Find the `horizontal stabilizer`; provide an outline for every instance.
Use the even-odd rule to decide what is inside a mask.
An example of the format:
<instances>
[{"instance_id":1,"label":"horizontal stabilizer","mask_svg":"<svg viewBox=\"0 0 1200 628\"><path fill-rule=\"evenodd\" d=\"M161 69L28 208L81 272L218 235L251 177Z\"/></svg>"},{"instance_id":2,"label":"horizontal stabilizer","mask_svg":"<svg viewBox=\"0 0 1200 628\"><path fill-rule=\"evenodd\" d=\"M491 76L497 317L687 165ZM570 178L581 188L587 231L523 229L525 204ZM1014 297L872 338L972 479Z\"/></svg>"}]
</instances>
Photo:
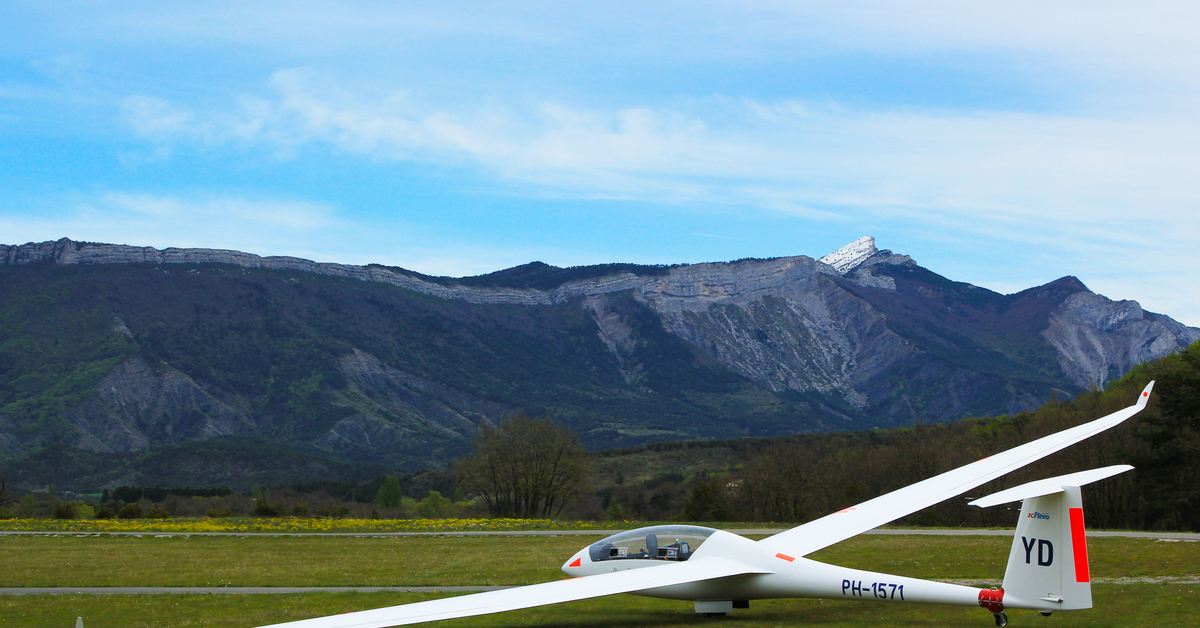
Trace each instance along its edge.
<instances>
[{"instance_id":1,"label":"horizontal stabilizer","mask_svg":"<svg viewBox=\"0 0 1200 628\"><path fill-rule=\"evenodd\" d=\"M1055 477L1031 482L998 492L969 502L969 504L983 508L1063 492L1066 486L1080 487L1134 469L1129 465L1114 465Z\"/></svg>"}]
</instances>

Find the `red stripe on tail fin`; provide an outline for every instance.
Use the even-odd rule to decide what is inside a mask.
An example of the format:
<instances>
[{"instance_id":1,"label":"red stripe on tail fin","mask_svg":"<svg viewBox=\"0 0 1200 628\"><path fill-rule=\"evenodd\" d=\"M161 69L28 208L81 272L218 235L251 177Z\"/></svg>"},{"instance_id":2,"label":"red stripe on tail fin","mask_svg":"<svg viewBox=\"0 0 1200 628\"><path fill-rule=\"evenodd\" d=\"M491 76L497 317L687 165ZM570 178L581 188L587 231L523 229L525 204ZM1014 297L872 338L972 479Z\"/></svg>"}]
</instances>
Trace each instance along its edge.
<instances>
[{"instance_id":1,"label":"red stripe on tail fin","mask_svg":"<svg viewBox=\"0 0 1200 628\"><path fill-rule=\"evenodd\" d=\"M1069 514L1071 534L1074 558L1076 583L1090 583L1090 576L1083 513L1082 508L1069 508Z\"/></svg>"}]
</instances>

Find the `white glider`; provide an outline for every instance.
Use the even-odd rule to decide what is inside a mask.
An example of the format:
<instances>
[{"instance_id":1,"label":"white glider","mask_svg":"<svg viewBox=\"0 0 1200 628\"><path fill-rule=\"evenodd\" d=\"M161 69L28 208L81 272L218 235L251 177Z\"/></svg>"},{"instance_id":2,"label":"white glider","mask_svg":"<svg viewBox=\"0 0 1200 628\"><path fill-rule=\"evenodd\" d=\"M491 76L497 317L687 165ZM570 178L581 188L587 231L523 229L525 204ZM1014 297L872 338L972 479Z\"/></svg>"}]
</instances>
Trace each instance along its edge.
<instances>
[{"instance_id":1,"label":"white glider","mask_svg":"<svg viewBox=\"0 0 1200 628\"><path fill-rule=\"evenodd\" d=\"M1102 418L1036 440L873 499L756 542L725 531L686 525L655 526L616 534L580 550L561 567L572 579L286 623L262 628L380 628L494 613L624 593L653 597L694 601L696 613L721 614L749 606L749 600L799 597L981 606L993 613L997 625L1007 625L1006 608L1032 609L1048 616L1053 611L1091 608L1090 578L1079 487L1133 468L1125 465L1075 473L1026 484L970 502L981 507L1021 500L1023 505L1001 589L984 589L844 568L809 560L803 556L960 494L1117 425L1146 407L1153 381L1142 392L1136 404Z\"/></svg>"}]
</instances>

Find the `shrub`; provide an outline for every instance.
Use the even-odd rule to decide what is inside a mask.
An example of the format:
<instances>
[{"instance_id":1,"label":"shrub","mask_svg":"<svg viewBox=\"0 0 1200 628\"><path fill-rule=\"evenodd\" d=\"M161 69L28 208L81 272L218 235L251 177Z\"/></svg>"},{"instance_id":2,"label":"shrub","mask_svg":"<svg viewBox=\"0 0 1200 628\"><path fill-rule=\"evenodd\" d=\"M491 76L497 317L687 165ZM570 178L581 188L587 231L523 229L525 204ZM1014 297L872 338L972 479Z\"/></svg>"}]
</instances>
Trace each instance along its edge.
<instances>
[{"instance_id":1,"label":"shrub","mask_svg":"<svg viewBox=\"0 0 1200 628\"><path fill-rule=\"evenodd\" d=\"M712 478L707 481L698 481L694 484L690 493L679 516L681 521L725 521L729 520L723 483L717 478Z\"/></svg>"},{"instance_id":2,"label":"shrub","mask_svg":"<svg viewBox=\"0 0 1200 628\"><path fill-rule=\"evenodd\" d=\"M116 516L116 512L109 506L105 505L97 511L96 510L95 517L97 519L111 519Z\"/></svg>"},{"instance_id":3,"label":"shrub","mask_svg":"<svg viewBox=\"0 0 1200 628\"><path fill-rule=\"evenodd\" d=\"M117 516L120 519L135 519L143 517L143 512L140 505L136 504L128 504L124 506L118 511Z\"/></svg>"},{"instance_id":4,"label":"shrub","mask_svg":"<svg viewBox=\"0 0 1200 628\"><path fill-rule=\"evenodd\" d=\"M403 495L403 491L398 478L394 476L385 476L381 487L378 491L374 501L375 505L384 508L395 508L400 506Z\"/></svg>"},{"instance_id":5,"label":"shrub","mask_svg":"<svg viewBox=\"0 0 1200 628\"><path fill-rule=\"evenodd\" d=\"M269 503L265 495L263 495L256 500L254 515L261 517L270 517L279 516L281 513L281 506L273 505Z\"/></svg>"},{"instance_id":6,"label":"shrub","mask_svg":"<svg viewBox=\"0 0 1200 628\"><path fill-rule=\"evenodd\" d=\"M433 519L438 518L449 518L457 516L459 509L453 501L443 496L438 491L430 490L428 496L417 503L416 511L419 516L423 518Z\"/></svg>"},{"instance_id":7,"label":"shrub","mask_svg":"<svg viewBox=\"0 0 1200 628\"><path fill-rule=\"evenodd\" d=\"M152 506L149 510L147 514L148 518L157 519L162 519L169 518L171 516L169 512L157 506Z\"/></svg>"},{"instance_id":8,"label":"shrub","mask_svg":"<svg viewBox=\"0 0 1200 628\"><path fill-rule=\"evenodd\" d=\"M52 518L57 519L75 519L77 515L77 505L73 502L56 502L53 506Z\"/></svg>"},{"instance_id":9,"label":"shrub","mask_svg":"<svg viewBox=\"0 0 1200 628\"><path fill-rule=\"evenodd\" d=\"M293 506L292 513L294 516L303 517L307 517L309 513L308 507L306 503L300 502L296 502Z\"/></svg>"},{"instance_id":10,"label":"shrub","mask_svg":"<svg viewBox=\"0 0 1200 628\"><path fill-rule=\"evenodd\" d=\"M36 501L32 492L27 492L21 500L17 509L18 515L22 518L30 518L34 517L36 509Z\"/></svg>"}]
</instances>

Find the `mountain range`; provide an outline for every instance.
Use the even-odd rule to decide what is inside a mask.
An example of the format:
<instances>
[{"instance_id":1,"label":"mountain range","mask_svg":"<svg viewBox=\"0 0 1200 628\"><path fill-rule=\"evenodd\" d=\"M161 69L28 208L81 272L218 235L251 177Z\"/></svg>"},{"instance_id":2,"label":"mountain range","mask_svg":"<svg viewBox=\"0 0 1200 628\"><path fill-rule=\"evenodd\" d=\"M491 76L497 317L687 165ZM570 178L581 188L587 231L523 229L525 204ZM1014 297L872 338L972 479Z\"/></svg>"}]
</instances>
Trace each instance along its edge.
<instances>
[{"instance_id":1,"label":"mountain range","mask_svg":"<svg viewBox=\"0 0 1200 628\"><path fill-rule=\"evenodd\" d=\"M465 452L478 425L520 410L554 417L573 427L591 449L687 439L728 438L897 426L1023 411L1102 385L1140 363L1200 341L1200 330L1144 310L1134 301L1112 301L1070 276L1008 296L940 276L864 237L820 259L803 256L667 266L616 264L560 268L537 262L476 277L433 277L395 267L346 265L211 249L162 249L62 240L0 247L0 472L28 487L53 481L86 489L132 483L227 484L340 477L440 465Z\"/></svg>"}]
</instances>

